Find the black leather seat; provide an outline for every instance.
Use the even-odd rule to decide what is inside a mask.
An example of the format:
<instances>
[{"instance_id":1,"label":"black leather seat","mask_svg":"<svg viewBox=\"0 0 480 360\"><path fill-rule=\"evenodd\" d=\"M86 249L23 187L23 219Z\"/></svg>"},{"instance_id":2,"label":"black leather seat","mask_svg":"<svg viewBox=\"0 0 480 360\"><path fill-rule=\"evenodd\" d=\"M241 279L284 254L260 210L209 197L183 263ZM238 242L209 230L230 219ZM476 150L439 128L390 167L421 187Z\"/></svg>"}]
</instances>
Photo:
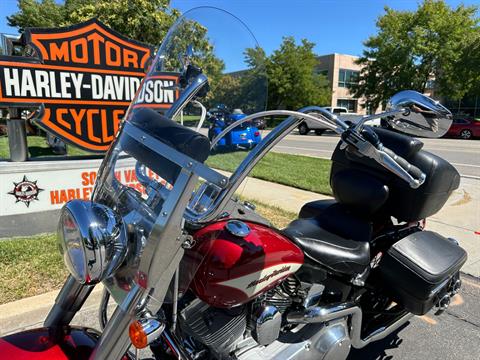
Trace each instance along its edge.
<instances>
[{"instance_id":1,"label":"black leather seat","mask_svg":"<svg viewBox=\"0 0 480 360\"><path fill-rule=\"evenodd\" d=\"M283 230L284 234L293 240L304 252L306 256L315 262L328 268L334 271L349 275L362 274L370 263L370 249L368 241L357 241L341 237L324 229L316 218L308 218L306 219L298 219L292 222L287 228Z\"/></svg>"},{"instance_id":2,"label":"black leather seat","mask_svg":"<svg viewBox=\"0 0 480 360\"><path fill-rule=\"evenodd\" d=\"M349 207L339 203L335 200L330 200L318 200L305 204L300 211L299 218L314 218L319 226L328 232L335 234L340 237L345 239L349 239L362 242L370 242L373 236L373 221L361 217Z\"/></svg>"}]
</instances>

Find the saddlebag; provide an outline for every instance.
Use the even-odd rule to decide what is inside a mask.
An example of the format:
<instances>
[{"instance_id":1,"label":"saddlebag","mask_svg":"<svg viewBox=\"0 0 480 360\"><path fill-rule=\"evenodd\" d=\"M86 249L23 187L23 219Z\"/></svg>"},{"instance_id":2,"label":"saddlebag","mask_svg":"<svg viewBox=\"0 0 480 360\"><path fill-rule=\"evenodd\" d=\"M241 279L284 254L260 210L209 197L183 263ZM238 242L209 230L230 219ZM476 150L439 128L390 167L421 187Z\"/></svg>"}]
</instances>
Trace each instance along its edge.
<instances>
[{"instance_id":1,"label":"saddlebag","mask_svg":"<svg viewBox=\"0 0 480 360\"><path fill-rule=\"evenodd\" d=\"M466 252L452 240L446 238L434 232L428 231L419 231L408 236L395 243L383 256L379 266L380 276L387 291L393 296L394 300L402 304L410 312L417 315L424 315L445 296L453 295L453 291L459 287L455 283L458 279L457 274L467 258Z\"/></svg>"}]
</instances>

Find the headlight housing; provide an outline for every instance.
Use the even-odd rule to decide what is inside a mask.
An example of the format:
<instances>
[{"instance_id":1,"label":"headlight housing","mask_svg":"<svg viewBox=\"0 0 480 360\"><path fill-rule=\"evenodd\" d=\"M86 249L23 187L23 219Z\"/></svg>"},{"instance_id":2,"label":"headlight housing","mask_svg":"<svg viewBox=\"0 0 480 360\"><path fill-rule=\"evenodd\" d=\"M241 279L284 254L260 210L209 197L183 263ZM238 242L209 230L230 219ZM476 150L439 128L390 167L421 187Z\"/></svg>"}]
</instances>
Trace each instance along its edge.
<instances>
[{"instance_id":1,"label":"headlight housing","mask_svg":"<svg viewBox=\"0 0 480 360\"><path fill-rule=\"evenodd\" d=\"M61 254L70 273L76 280L83 284L93 284L103 280L113 273L123 262L126 252L126 229L120 216L106 206L89 201L79 200L74 200L67 203L62 209L58 227L57 236Z\"/></svg>"}]
</instances>

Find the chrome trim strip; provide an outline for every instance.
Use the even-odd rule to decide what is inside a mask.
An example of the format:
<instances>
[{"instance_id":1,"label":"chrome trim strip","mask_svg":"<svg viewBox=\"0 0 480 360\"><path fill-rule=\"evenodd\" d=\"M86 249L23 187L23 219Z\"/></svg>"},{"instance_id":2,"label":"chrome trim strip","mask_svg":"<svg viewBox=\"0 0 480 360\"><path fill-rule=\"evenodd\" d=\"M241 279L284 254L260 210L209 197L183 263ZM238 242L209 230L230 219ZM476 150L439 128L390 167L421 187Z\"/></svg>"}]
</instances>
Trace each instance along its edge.
<instances>
[{"instance_id":1,"label":"chrome trim strip","mask_svg":"<svg viewBox=\"0 0 480 360\"><path fill-rule=\"evenodd\" d=\"M172 324L171 328L173 334L176 330L177 321L178 301L179 293L178 295L179 289L179 269L177 268L175 272L174 279L173 300L172 307Z\"/></svg>"}]
</instances>

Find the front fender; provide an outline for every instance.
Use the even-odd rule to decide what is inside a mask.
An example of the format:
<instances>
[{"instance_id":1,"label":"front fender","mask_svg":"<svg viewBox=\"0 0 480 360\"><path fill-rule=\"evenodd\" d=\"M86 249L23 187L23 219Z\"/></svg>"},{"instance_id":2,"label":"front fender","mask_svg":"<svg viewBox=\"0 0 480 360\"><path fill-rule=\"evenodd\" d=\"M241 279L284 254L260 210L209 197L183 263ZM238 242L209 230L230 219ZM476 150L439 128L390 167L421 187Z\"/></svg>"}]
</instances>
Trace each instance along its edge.
<instances>
[{"instance_id":1,"label":"front fender","mask_svg":"<svg viewBox=\"0 0 480 360\"><path fill-rule=\"evenodd\" d=\"M100 334L95 330L87 328L66 326L59 328L37 328L16 333L0 338L0 358L12 360L56 360L77 359L79 360L88 359L96 346Z\"/></svg>"}]
</instances>

